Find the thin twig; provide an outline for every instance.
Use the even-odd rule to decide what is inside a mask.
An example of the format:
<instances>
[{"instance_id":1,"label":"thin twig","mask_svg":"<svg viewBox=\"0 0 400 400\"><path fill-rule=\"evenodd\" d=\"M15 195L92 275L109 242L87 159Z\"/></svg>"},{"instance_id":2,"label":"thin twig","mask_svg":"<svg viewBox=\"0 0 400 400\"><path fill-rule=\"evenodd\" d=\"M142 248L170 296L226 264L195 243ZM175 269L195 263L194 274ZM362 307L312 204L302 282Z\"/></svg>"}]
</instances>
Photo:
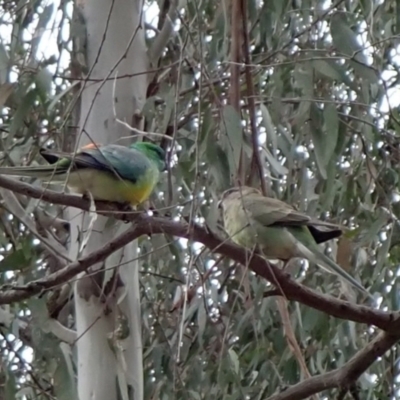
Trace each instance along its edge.
<instances>
[{"instance_id":1,"label":"thin twig","mask_svg":"<svg viewBox=\"0 0 400 400\"><path fill-rule=\"evenodd\" d=\"M254 96L255 96L252 73L250 65L251 64L249 35L247 27L248 20L247 17L247 2L243 0L241 2L242 13L243 47L245 66L245 74L247 90L247 99L249 111L249 119L250 123L253 154L251 164L251 171L249 175L249 179L258 173L262 192L267 197L267 189L264 174L263 164L261 160L258 140L259 136L256 125L256 116Z\"/></svg>"},{"instance_id":2,"label":"thin twig","mask_svg":"<svg viewBox=\"0 0 400 400\"><path fill-rule=\"evenodd\" d=\"M240 115L241 111L240 102L240 66L239 64L241 60L241 47L242 31L240 22L241 10L241 0L233 0L231 6L231 37L232 35L231 46L230 59L232 63L230 66L230 87L228 97L229 103L236 111ZM245 184L245 171L244 154L243 149L240 149L239 164L237 167L236 182L239 186Z\"/></svg>"},{"instance_id":3,"label":"thin twig","mask_svg":"<svg viewBox=\"0 0 400 400\"><path fill-rule=\"evenodd\" d=\"M284 297L278 297L276 300L279 312L281 316L284 334L289 347L296 359L303 373L305 378L309 379L311 376L302 353L299 345L296 338L293 328L291 324L290 317L287 306L288 302ZM313 398L316 399L316 397Z\"/></svg>"}]
</instances>

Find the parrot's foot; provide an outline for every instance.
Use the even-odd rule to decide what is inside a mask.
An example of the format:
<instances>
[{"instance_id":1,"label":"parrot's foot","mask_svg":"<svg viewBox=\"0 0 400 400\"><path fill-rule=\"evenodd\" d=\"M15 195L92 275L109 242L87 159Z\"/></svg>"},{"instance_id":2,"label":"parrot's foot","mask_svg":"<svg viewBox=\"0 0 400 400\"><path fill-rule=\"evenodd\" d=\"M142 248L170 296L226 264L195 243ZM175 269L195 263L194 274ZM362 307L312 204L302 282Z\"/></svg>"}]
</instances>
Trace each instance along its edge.
<instances>
[{"instance_id":1,"label":"parrot's foot","mask_svg":"<svg viewBox=\"0 0 400 400\"><path fill-rule=\"evenodd\" d=\"M132 215L134 211L134 209L130 203L126 202L124 203L116 203L119 211L123 212L122 216L121 214L121 219L124 223L128 223L132 222Z\"/></svg>"},{"instance_id":2,"label":"parrot's foot","mask_svg":"<svg viewBox=\"0 0 400 400\"><path fill-rule=\"evenodd\" d=\"M86 192L82 194L82 199L87 201L91 201L91 197L89 193L87 192Z\"/></svg>"},{"instance_id":3,"label":"parrot's foot","mask_svg":"<svg viewBox=\"0 0 400 400\"><path fill-rule=\"evenodd\" d=\"M127 214L123 214L121 218L121 221L126 224L130 223L132 222L128 215Z\"/></svg>"},{"instance_id":4,"label":"parrot's foot","mask_svg":"<svg viewBox=\"0 0 400 400\"><path fill-rule=\"evenodd\" d=\"M132 206L129 202L115 202L115 204L120 211L129 212L135 211L134 210Z\"/></svg>"}]
</instances>

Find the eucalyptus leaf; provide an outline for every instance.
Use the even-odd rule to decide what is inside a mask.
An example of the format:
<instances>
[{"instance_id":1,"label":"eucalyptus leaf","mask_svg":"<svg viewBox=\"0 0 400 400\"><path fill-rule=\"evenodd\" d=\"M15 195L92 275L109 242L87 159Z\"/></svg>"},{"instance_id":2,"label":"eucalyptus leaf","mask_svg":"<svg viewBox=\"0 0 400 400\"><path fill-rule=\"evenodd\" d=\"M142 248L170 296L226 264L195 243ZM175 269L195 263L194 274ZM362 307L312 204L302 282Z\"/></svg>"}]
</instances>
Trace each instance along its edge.
<instances>
[{"instance_id":1,"label":"eucalyptus leaf","mask_svg":"<svg viewBox=\"0 0 400 400\"><path fill-rule=\"evenodd\" d=\"M61 344L60 347L62 356L59 361L54 375L54 388L57 399L62 400L78 400L77 390L75 385L74 372L72 367L71 358L71 352L65 344Z\"/></svg>"},{"instance_id":2,"label":"eucalyptus leaf","mask_svg":"<svg viewBox=\"0 0 400 400\"><path fill-rule=\"evenodd\" d=\"M81 83L78 81L74 81L76 82L72 82L71 85L68 86L57 94L54 97L51 101L48 107L48 111L52 111L58 102L65 96L71 92L74 88L74 87L79 85Z\"/></svg>"},{"instance_id":3,"label":"eucalyptus leaf","mask_svg":"<svg viewBox=\"0 0 400 400\"><path fill-rule=\"evenodd\" d=\"M204 304L204 302L200 300L198 303L197 319L198 327L198 338L200 346L204 346L204 336L207 320L207 313Z\"/></svg>"},{"instance_id":4,"label":"eucalyptus leaf","mask_svg":"<svg viewBox=\"0 0 400 400\"><path fill-rule=\"evenodd\" d=\"M10 126L10 131L9 135L7 139L7 145L10 145L12 140L17 132L24 126L24 122L30 113L34 103L37 98L37 94L36 90L30 90L24 97L15 112Z\"/></svg>"},{"instance_id":5,"label":"eucalyptus leaf","mask_svg":"<svg viewBox=\"0 0 400 400\"><path fill-rule=\"evenodd\" d=\"M267 142L271 144L273 152L273 154L275 154L277 149L277 139L276 130L272 121L272 119L268 109L264 104L261 104L260 106L262 117L263 124L266 130Z\"/></svg>"},{"instance_id":6,"label":"eucalyptus leaf","mask_svg":"<svg viewBox=\"0 0 400 400\"><path fill-rule=\"evenodd\" d=\"M47 68L42 68L37 74L35 80L38 89L44 99L46 99L49 94L50 94L52 86L52 82L53 78L52 74L49 72Z\"/></svg>"},{"instance_id":7,"label":"eucalyptus leaf","mask_svg":"<svg viewBox=\"0 0 400 400\"><path fill-rule=\"evenodd\" d=\"M239 374L239 366L240 368L239 359L237 354L233 349L229 349L228 351L232 364L232 368L236 374Z\"/></svg>"},{"instance_id":8,"label":"eucalyptus leaf","mask_svg":"<svg viewBox=\"0 0 400 400\"><path fill-rule=\"evenodd\" d=\"M0 262L0 272L9 271L22 271L31 266L32 259L31 255L27 254L25 249L21 247L5 256Z\"/></svg>"},{"instance_id":9,"label":"eucalyptus leaf","mask_svg":"<svg viewBox=\"0 0 400 400\"><path fill-rule=\"evenodd\" d=\"M17 383L15 377L15 375L10 371L6 370L5 372L4 370L6 377L5 381L4 390L5 400L12 400L16 399L17 395Z\"/></svg>"},{"instance_id":10,"label":"eucalyptus leaf","mask_svg":"<svg viewBox=\"0 0 400 400\"><path fill-rule=\"evenodd\" d=\"M229 105L224 107L222 112L221 129L225 134L227 138L227 146L228 150L231 155L229 159L230 165L233 165L232 170L237 171L240 161L240 156L243 144L243 139L242 126L240 116L236 110L231 106Z\"/></svg>"},{"instance_id":11,"label":"eucalyptus leaf","mask_svg":"<svg viewBox=\"0 0 400 400\"><path fill-rule=\"evenodd\" d=\"M10 65L10 60L8 52L5 47L3 42L1 40L0 42L0 84L2 85L6 84L8 80L8 76Z\"/></svg>"},{"instance_id":12,"label":"eucalyptus leaf","mask_svg":"<svg viewBox=\"0 0 400 400\"><path fill-rule=\"evenodd\" d=\"M338 12L333 14L331 18L330 32L332 36L333 42L338 49L345 55L353 59L362 64L366 64L366 58L363 53L363 49L356 35L352 30L348 24L344 13Z\"/></svg>"},{"instance_id":13,"label":"eucalyptus leaf","mask_svg":"<svg viewBox=\"0 0 400 400\"><path fill-rule=\"evenodd\" d=\"M13 92L15 85L13 84L3 83L5 84L0 85L0 109L4 106L7 100Z\"/></svg>"}]
</instances>

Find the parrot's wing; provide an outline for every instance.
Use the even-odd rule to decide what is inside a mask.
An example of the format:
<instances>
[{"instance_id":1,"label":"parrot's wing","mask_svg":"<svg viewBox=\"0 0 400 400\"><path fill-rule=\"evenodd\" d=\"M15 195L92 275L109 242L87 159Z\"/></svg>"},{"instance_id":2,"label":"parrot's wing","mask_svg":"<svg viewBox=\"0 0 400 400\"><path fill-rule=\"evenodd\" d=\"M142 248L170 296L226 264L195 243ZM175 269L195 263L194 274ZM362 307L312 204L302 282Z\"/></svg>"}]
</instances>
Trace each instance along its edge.
<instances>
[{"instance_id":1,"label":"parrot's wing","mask_svg":"<svg viewBox=\"0 0 400 400\"><path fill-rule=\"evenodd\" d=\"M308 224L312 220L308 216L297 211L287 204L279 200L254 194L254 195L245 196L237 201L243 201L244 210L249 213L249 217L266 226L303 226Z\"/></svg>"},{"instance_id":2,"label":"parrot's wing","mask_svg":"<svg viewBox=\"0 0 400 400\"><path fill-rule=\"evenodd\" d=\"M91 146L86 146L74 154L50 150L41 150L41 155L51 164L57 163L68 168L72 165L73 170L89 168L112 173L123 179L129 180L135 183L141 175L145 172L149 165L149 161L147 157L138 150L118 145L108 145L99 147Z\"/></svg>"},{"instance_id":3,"label":"parrot's wing","mask_svg":"<svg viewBox=\"0 0 400 400\"><path fill-rule=\"evenodd\" d=\"M265 197L261 195L250 195L238 200L243 202L245 208L250 215L263 225L270 226L308 226L317 243L321 243L328 240L335 238L341 235L344 228L339 225L311 218L308 216L296 210L286 203L276 199Z\"/></svg>"},{"instance_id":4,"label":"parrot's wing","mask_svg":"<svg viewBox=\"0 0 400 400\"><path fill-rule=\"evenodd\" d=\"M75 153L64 152L56 150L46 148L42 148L38 151L44 159L50 164L54 164L62 160L69 160L76 157L76 155L78 155L84 151L85 149L89 149L93 148L97 149L101 147L103 145L95 143L94 143L90 143L84 146Z\"/></svg>"},{"instance_id":5,"label":"parrot's wing","mask_svg":"<svg viewBox=\"0 0 400 400\"><path fill-rule=\"evenodd\" d=\"M341 236L343 232L341 228L339 226L333 227L317 227L311 223L307 225L309 229L309 230L317 244L319 244Z\"/></svg>"},{"instance_id":6,"label":"parrot's wing","mask_svg":"<svg viewBox=\"0 0 400 400\"><path fill-rule=\"evenodd\" d=\"M55 164L61 160L63 159L67 159L68 160L71 156L71 154L57 151L54 151L50 149L45 148L41 148L39 151L40 155L50 164Z\"/></svg>"},{"instance_id":7,"label":"parrot's wing","mask_svg":"<svg viewBox=\"0 0 400 400\"><path fill-rule=\"evenodd\" d=\"M58 164L59 167L63 167L66 169L70 168L72 164L72 170L82 169L87 168L101 170L105 170L110 171L111 167L104 156L96 149L91 151L92 154L88 154L88 152L84 151L79 151L75 153L68 153L57 151L50 150L46 149L45 150L41 149L40 153L45 160L51 164ZM99 162L102 157L103 162ZM99 153L96 156L95 152Z\"/></svg>"},{"instance_id":8,"label":"parrot's wing","mask_svg":"<svg viewBox=\"0 0 400 400\"><path fill-rule=\"evenodd\" d=\"M338 224L332 223L329 222L311 218L309 224L307 225L314 226L316 229L326 231L330 230L334 230L339 229L343 231L344 230L348 230L348 228L344 226Z\"/></svg>"},{"instance_id":9,"label":"parrot's wing","mask_svg":"<svg viewBox=\"0 0 400 400\"><path fill-rule=\"evenodd\" d=\"M139 150L119 145L108 145L100 148L100 153L94 149L85 150L84 153L93 157L105 169L111 172L115 172L122 178L130 181L134 183L144 176L150 167L156 167L148 157Z\"/></svg>"}]
</instances>

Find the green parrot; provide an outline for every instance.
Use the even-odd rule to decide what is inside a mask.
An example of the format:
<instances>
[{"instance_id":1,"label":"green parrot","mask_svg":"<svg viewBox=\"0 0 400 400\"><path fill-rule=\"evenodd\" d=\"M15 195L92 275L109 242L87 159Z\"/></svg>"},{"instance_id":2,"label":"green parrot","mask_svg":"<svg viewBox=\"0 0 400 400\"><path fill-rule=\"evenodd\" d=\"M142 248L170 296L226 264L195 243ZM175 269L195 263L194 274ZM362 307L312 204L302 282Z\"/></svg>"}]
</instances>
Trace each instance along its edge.
<instances>
[{"instance_id":1,"label":"green parrot","mask_svg":"<svg viewBox=\"0 0 400 400\"><path fill-rule=\"evenodd\" d=\"M59 152L47 149L41 149L40 153L50 165L43 166L11 167L0 167L0 174L19 176L34 177L44 180L49 183L66 183L73 192L85 195L90 193L94 199L128 204L135 206L145 201L149 197L158 181L161 173L166 167L164 150L157 145L147 142L137 142L128 147L112 144L101 146L92 143L71 154Z\"/></svg>"},{"instance_id":2,"label":"green parrot","mask_svg":"<svg viewBox=\"0 0 400 400\"><path fill-rule=\"evenodd\" d=\"M255 245L259 246L266 258L287 261L295 257L305 258L325 269L338 275L371 297L369 293L361 284L321 251L318 244L339 236L342 232L337 225L313 219L297 211L287 204L279 200L263 196L258 190L250 187L243 186L229 189L223 193L219 204L222 208L225 229L233 241L242 246L252 249Z\"/></svg>"}]
</instances>

